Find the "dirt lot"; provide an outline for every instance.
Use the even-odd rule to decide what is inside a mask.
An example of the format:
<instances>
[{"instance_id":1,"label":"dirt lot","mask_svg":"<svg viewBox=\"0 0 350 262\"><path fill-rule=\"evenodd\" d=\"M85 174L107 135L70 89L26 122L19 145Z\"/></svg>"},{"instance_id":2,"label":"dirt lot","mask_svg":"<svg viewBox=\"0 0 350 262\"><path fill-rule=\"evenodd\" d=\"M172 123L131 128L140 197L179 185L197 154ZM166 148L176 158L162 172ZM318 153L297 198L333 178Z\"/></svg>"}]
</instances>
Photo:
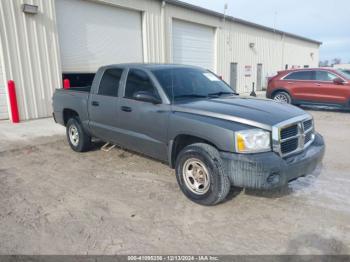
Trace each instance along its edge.
<instances>
[{"instance_id":1,"label":"dirt lot","mask_svg":"<svg viewBox=\"0 0 350 262\"><path fill-rule=\"evenodd\" d=\"M88 153L78 154L71 151L63 136L36 138L27 144L1 141L0 156L0 254L7 254L176 254L333 254L350 254L350 113L319 111L310 111L315 117L317 130L325 136L327 149L323 167L313 174L290 183L288 189L278 192L264 193L234 190L227 202L215 207L202 207L187 200L178 188L173 171L163 164L119 149L107 153L96 149Z\"/></svg>"}]
</instances>

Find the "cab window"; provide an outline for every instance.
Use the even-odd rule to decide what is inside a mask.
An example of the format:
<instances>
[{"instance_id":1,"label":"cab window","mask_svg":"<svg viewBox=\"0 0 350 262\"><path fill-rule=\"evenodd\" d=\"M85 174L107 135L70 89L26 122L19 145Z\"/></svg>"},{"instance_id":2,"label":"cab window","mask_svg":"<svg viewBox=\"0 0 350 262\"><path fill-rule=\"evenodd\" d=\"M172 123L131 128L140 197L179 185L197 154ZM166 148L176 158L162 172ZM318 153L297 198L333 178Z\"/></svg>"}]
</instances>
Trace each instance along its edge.
<instances>
[{"instance_id":1,"label":"cab window","mask_svg":"<svg viewBox=\"0 0 350 262\"><path fill-rule=\"evenodd\" d=\"M123 69L107 69L104 73L101 80L98 92L99 95L117 97L118 95L118 90L120 85L120 81L123 71Z\"/></svg>"},{"instance_id":2,"label":"cab window","mask_svg":"<svg viewBox=\"0 0 350 262\"><path fill-rule=\"evenodd\" d=\"M131 69L129 72L126 83L125 92L125 98L133 99L134 94L140 91L143 91L148 92L156 96L157 97L159 97L157 91L148 75L144 71L136 69Z\"/></svg>"}]
</instances>

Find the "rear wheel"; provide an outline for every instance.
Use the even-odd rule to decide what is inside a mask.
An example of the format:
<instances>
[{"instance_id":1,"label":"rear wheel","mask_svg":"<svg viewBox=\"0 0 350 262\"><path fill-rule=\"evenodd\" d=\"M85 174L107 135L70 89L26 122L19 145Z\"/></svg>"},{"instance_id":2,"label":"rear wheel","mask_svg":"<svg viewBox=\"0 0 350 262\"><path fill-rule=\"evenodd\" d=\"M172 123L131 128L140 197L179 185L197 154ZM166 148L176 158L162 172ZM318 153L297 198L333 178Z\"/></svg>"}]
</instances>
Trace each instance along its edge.
<instances>
[{"instance_id":1,"label":"rear wheel","mask_svg":"<svg viewBox=\"0 0 350 262\"><path fill-rule=\"evenodd\" d=\"M176 175L178 183L183 193L191 200L202 205L214 205L223 201L229 192L231 186L230 181L223 169L223 164L217 149L210 145L202 143L197 143L185 147L179 154L176 161Z\"/></svg>"},{"instance_id":2,"label":"rear wheel","mask_svg":"<svg viewBox=\"0 0 350 262\"><path fill-rule=\"evenodd\" d=\"M291 104L292 100L290 95L286 92L282 91L279 91L275 93L273 97L274 100L279 102Z\"/></svg>"},{"instance_id":3,"label":"rear wheel","mask_svg":"<svg viewBox=\"0 0 350 262\"><path fill-rule=\"evenodd\" d=\"M69 119L66 126L66 131L67 139L72 149L77 152L84 152L88 150L90 148L91 144L91 138L84 130L80 122L79 118L75 117L70 119Z\"/></svg>"}]
</instances>

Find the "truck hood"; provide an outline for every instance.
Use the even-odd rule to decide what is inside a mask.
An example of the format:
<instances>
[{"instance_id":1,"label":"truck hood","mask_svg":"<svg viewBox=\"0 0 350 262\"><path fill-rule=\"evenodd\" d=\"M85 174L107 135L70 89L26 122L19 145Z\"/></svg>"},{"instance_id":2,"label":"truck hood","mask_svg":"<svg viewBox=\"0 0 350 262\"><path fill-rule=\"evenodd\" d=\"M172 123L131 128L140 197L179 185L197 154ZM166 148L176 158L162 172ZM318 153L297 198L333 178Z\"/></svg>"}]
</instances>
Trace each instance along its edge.
<instances>
[{"instance_id":1,"label":"truck hood","mask_svg":"<svg viewBox=\"0 0 350 262\"><path fill-rule=\"evenodd\" d=\"M249 125L248 121L251 121L268 126L272 126L283 121L299 116L307 114L305 111L297 107L287 104L283 104L272 100L255 98L229 97L223 97L219 98L181 102L174 105L174 111L205 115L211 117L225 119L225 116L245 120L243 119L249 120L246 122L242 122Z\"/></svg>"}]
</instances>

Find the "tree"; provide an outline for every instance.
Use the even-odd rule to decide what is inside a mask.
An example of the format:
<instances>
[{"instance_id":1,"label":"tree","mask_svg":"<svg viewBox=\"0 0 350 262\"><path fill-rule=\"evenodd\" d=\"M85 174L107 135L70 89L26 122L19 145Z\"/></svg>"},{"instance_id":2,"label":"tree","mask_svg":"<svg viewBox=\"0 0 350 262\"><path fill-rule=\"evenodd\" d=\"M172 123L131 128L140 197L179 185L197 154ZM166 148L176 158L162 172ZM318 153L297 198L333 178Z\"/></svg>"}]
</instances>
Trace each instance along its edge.
<instances>
[{"instance_id":1,"label":"tree","mask_svg":"<svg viewBox=\"0 0 350 262\"><path fill-rule=\"evenodd\" d=\"M327 60L322 60L324 61L320 61L319 64L320 67L328 67L329 65L329 61Z\"/></svg>"},{"instance_id":2,"label":"tree","mask_svg":"<svg viewBox=\"0 0 350 262\"><path fill-rule=\"evenodd\" d=\"M334 58L332 61L332 66L335 64L340 64L341 63L341 59L339 58Z\"/></svg>"}]
</instances>

